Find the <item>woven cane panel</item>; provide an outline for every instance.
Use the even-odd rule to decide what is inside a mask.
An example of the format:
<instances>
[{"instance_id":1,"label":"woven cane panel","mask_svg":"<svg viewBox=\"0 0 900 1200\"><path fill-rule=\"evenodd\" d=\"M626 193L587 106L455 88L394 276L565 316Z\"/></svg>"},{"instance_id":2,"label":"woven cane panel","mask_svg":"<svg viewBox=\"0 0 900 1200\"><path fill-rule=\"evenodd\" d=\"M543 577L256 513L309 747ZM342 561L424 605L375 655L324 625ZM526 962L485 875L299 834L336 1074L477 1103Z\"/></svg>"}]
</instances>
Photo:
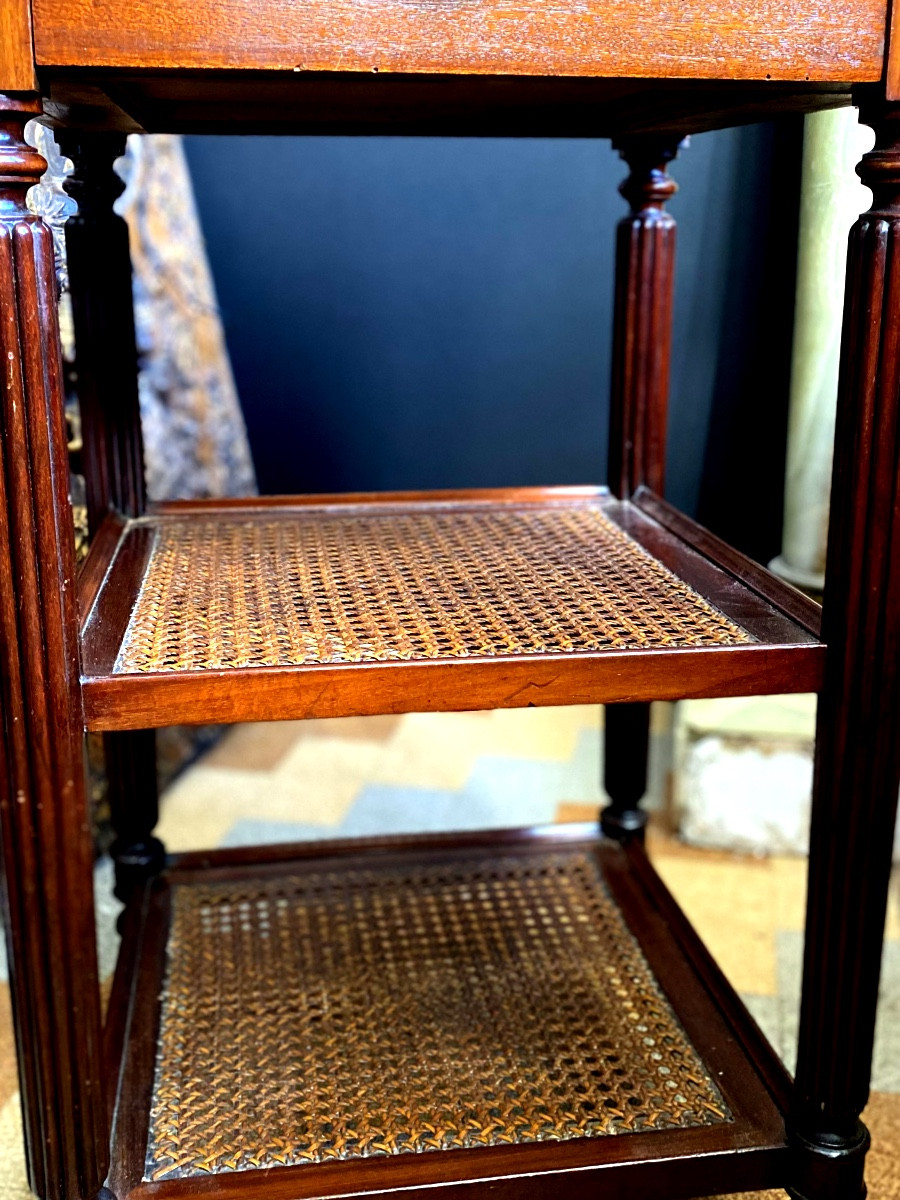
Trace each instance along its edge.
<instances>
[{"instance_id":1,"label":"woven cane panel","mask_svg":"<svg viewBox=\"0 0 900 1200\"><path fill-rule=\"evenodd\" d=\"M433 866L391 866L176 888L145 1175L152 1180L344 1159L714 1125L731 1119L723 1099L685 1035L587 853L573 851L487 858L482 854Z\"/></svg>"},{"instance_id":2,"label":"woven cane panel","mask_svg":"<svg viewBox=\"0 0 900 1200\"><path fill-rule=\"evenodd\" d=\"M501 510L485 506L453 511L325 512L274 517L163 520L116 666L118 672L171 671L209 668L450 658L649 647L708 646L748 642L751 637L660 564L593 505Z\"/></svg>"}]
</instances>

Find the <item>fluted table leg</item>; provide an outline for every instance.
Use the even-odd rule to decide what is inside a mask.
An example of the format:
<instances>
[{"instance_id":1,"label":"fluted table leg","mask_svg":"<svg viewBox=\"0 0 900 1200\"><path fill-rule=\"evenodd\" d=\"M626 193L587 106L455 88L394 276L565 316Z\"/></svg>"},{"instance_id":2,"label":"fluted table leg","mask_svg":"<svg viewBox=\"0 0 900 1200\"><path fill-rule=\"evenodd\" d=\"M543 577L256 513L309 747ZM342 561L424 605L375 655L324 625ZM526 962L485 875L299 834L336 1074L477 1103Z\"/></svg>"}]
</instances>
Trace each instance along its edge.
<instances>
[{"instance_id":1,"label":"fluted table leg","mask_svg":"<svg viewBox=\"0 0 900 1200\"><path fill-rule=\"evenodd\" d=\"M112 207L125 186L114 170L114 161L126 151L124 134L69 130L57 135L63 152L73 161L73 172L65 181L66 191L78 202L78 212L66 222L66 244L74 324L78 398L82 422L89 521L92 535L111 508L129 517L142 515L146 501L128 226ZM158 817L155 731L105 733L103 740L111 819L116 838L111 848L116 872L116 894L126 902L134 888L163 868L165 849L153 833Z\"/></svg>"},{"instance_id":2,"label":"fluted table leg","mask_svg":"<svg viewBox=\"0 0 900 1200\"><path fill-rule=\"evenodd\" d=\"M26 210L25 195L44 169L44 160L23 141L24 124L41 109L38 97L0 96L0 443L0 678L2 685L3 772L0 776L0 820L10 975L30 1184L44 1200L78 1200L96 1196L107 1171L108 1126L101 1075L100 1012L94 925L91 828L85 792L78 656L73 523L68 495L68 471L53 249L50 230Z\"/></svg>"},{"instance_id":3,"label":"fluted table leg","mask_svg":"<svg viewBox=\"0 0 900 1200\"><path fill-rule=\"evenodd\" d=\"M620 188L632 211L618 225L610 430L609 479L611 490L622 499L628 498L643 484L662 495L664 484L676 222L664 207L678 188L665 169L679 149L679 139L648 135L624 140L618 147L631 172ZM642 702L606 706L604 741L604 784L611 801L601 814L604 832L620 839L642 834L647 819L639 804L646 790L651 706Z\"/></svg>"},{"instance_id":4,"label":"fluted table leg","mask_svg":"<svg viewBox=\"0 0 900 1200\"><path fill-rule=\"evenodd\" d=\"M880 964L900 770L900 109L873 101L861 117L876 130L876 146L861 162L858 173L875 194L871 209L860 217L850 235L823 623L828 651L824 689L819 699L802 1008L793 1129L798 1152L794 1194L807 1200L855 1200L865 1194L862 1171L869 1137L858 1119L868 1098Z\"/></svg>"}]
</instances>

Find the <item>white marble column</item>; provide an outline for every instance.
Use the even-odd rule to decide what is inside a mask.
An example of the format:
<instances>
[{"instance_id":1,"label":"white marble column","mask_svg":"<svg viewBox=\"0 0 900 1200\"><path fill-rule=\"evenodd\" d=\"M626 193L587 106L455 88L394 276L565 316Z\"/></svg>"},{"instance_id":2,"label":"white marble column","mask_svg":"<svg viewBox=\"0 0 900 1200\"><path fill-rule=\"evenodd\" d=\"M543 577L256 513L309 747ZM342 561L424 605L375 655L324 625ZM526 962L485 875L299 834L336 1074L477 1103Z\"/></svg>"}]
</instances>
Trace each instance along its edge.
<instances>
[{"instance_id":1,"label":"white marble column","mask_svg":"<svg viewBox=\"0 0 900 1200\"><path fill-rule=\"evenodd\" d=\"M855 174L856 164L873 143L872 131L858 124L856 109L842 109L807 115L805 127L782 552L770 566L785 579L805 589L821 591L823 585L847 244L850 227L871 200ZM807 851L815 716L815 695L682 702L676 709L674 796L681 837L694 844L757 854ZM900 860L900 830L898 826L895 856Z\"/></svg>"},{"instance_id":2,"label":"white marble column","mask_svg":"<svg viewBox=\"0 0 900 1200\"><path fill-rule=\"evenodd\" d=\"M869 194L856 177L855 166L874 139L871 130L858 124L856 109L838 109L808 115L805 120L795 317L786 472L782 553L771 563L771 569L798 587L819 591L823 586L833 438L848 231L856 218L869 204Z\"/></svg>"}]
</instances>

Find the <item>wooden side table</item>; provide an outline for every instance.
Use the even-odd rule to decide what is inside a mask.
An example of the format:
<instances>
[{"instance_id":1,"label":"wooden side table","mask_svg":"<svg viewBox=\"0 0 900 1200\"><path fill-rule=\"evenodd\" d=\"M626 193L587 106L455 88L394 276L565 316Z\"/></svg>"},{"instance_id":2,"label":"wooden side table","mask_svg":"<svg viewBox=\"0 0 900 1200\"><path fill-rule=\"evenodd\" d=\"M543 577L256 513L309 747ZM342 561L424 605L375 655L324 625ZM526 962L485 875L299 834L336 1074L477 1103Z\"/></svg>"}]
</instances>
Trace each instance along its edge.
<instances>
[{"instance_id":1,"label":"wooden side table","mask_svg":"<svg viewBox=\"0 0 900 1200\"><path fill-rule=\"evenodd\" d=\"M887 54L888 0L674 0L519 6L511 0L166 0L5 0L0 17L0 672L3 720L2 843L12 990L31 1187L45 1200L406 1196L659 1197L785 1186L799 1200L861 1198L868 1136L858 1117L866 1103L900 761L897 653L900 636L900 321L900 58ZM143 484L127 233L111 207L119 189L112 167L127 132L144 130L613 136L627 164L627 215L619 227L609 487L285 498L146 506ZM875 196L851 234L825 612L814 605L674 509L662 498L674 242L668 166L688 132L851 102L878 137L858 169ZM390 839L167 856L155 836L154 728L167 724L588 702L607 704L607 786L612 800L597 827ZM641 840L649 707L652 699L820 691L800 1056L792 1082L650 866ZM76 575L69 499L52 236L24 203L44 164L23 138L26 121L40 115L59 129L80 211L67 227L93 543ZM102 1014L94 944L90 822L83 785L83 731L104 732L116 831L117 890L127 903L112 999Z\"/></svg>"}]
</instances>

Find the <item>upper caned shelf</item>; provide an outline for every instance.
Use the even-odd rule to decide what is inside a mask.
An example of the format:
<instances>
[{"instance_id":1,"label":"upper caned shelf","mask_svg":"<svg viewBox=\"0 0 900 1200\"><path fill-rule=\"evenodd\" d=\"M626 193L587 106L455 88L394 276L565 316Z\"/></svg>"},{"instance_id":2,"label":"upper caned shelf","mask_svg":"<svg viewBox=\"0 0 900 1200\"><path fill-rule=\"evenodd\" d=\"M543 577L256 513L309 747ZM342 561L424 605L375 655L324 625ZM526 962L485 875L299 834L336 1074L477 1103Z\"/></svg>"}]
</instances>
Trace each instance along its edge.
<instances>
[{"instance_id":1,"label":"upper caned shelf","mask_svg":"<svg viewBox=\"0 0 900 1200\"><path fill-rule=\"evenodd\" d=\"M825 651L816 638L817 606L729 549L647 491L630 503L614 500L605 489L564 488L176 503L130 523L111 517L96 539L81 578L83 690L87 724L90 729L144 728L179 722L214 722L622 701L817 690Z\"/></svg>"}]
</instances>

